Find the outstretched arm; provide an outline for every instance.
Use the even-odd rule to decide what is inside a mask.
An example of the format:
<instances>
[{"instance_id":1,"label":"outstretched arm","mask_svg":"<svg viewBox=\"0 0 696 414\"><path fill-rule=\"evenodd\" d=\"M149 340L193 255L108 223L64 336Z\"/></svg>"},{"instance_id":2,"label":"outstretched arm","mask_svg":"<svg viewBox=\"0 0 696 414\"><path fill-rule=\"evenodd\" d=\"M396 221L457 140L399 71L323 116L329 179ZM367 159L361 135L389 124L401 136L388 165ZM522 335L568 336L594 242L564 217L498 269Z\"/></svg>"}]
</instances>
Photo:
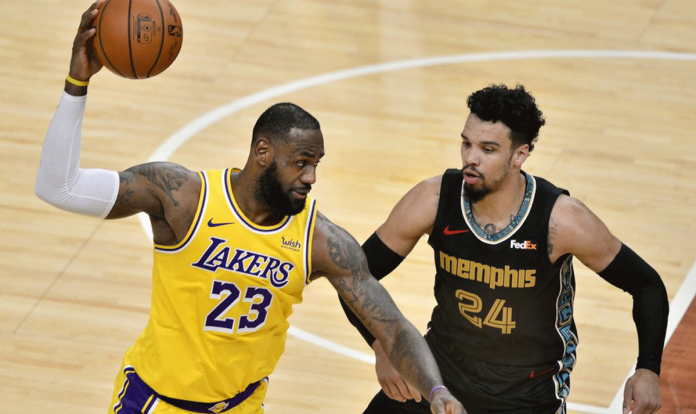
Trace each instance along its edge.
<instances>
[{"instance_id":1,"label":"outstretched arm","mask_svg":"<svg viewBox=\"0 0 696 414\"><path fill-rule=\"evenodd\" d=\"M431 232L436 216L442 175L422 181L411 189L396 205L385 222L368 239L362 246L369 268L370 273L379 280L391 273L403 260L415 246L422 236ZM341 304L349 320L358 330L368 344L373 348L376 358L375 368L378 382L387 396L395 400L402 401L413 399L420 401L420 394L413 386L403 379L390 363L380 343L361 322L358 318L349 308L341 298Z\"/></svg>"},{"instance_id":2,"label":"outstretched arm","mask_svg":"<svg viewBox=\"0 0 696 414\"><path fill-rule=\"evenodd\" d=\"M82 121L86 102L87 87L86 82L103 67L94 54L90 42L95 33L92 24L98 13L98 7L105 0L98 0L83 13L73 44L69 75L71 81L66 80L64 92L53 119L45 136L40 165L37 174L35 189L37 196L56 207L72 212L104 218L120 218L140 212L144 212L150 215L156 242L162 244L174 244L184 236L192 220L200 189L200 181L197 174L175 164L167 163L152 163L136 166L122 172L99 169L84 169L79 166Z\"/></svg>"},{"instance_id":3,"label":"outstretched arm","mask_svg":"<svg viewBox=\"0 0 696 414\"><path fill-rule=\"evenodd\" d=\"M666 332L669 304L665 287L658 273L640 257L612 234L600 219L578 200L567 196L560 196L551 214L549 234L549 252L552 262L565 253L572 253L583 263L613 285L619 287L633 296L633 317L638 332L639 352L635 374L629 378L625 386L623 407L624 413L649 414L656 412L661 406L661 401L658 380Z\"/></svg>"},{"instance_id":4,"label":"outstretched arm","mask_svg":"<svg viewBox=\"0 0 696 414\"><path fill-rule=\"evenodd\" d=\"M361 321L377 338L382 344L391 362L408 381L415 385L423 395L429 395L433 389L431 407L432 413L465 413L464 409L446 389L439 388L443 383L436 363L425 341L412 324L405 319L386 291L369 272L366 260L359 245L352 236L319 214L315 228L312 255L313 277L326 276L342 298Z\"/></svg>"}]
</instances>

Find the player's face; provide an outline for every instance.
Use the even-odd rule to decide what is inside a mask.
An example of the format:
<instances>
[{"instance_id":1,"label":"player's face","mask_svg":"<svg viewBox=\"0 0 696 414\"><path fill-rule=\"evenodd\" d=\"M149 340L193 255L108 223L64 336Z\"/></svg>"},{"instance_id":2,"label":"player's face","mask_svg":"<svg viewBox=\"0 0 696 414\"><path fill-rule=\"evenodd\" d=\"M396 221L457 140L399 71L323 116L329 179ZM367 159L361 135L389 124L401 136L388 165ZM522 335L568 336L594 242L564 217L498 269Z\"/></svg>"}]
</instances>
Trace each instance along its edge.
<instances>
[{"instance_id":1,"label":"player's face","mask_svg":"<svg viewBox=\"0 0 696 414\"><path fill-rule=\"evenodd\" d=\"M495 122L483 121L474 114L470 114L461 133L462 140L461 155L462 156L465 193L471 202L476 202L482 199L487 195L501 188L509 176L513 154L512 143L510 136L511 129L501 122Z\"/></svg>"},{"instance_id":2,"label":"player's face","mask_svg":"<svg viewBox=\"0 0 696 414\"><path fill-rule=\"evenodd\" d=\"M257 190L257 194L262 201L278 214L285 215L295 215L302 211L305 205L307 196L316 180L316 168L324 153L323 136L320 130L304 130L292 128L287 142L277 144L276 154L271 164L261 173Z\"/></svg>"}]
</instances>

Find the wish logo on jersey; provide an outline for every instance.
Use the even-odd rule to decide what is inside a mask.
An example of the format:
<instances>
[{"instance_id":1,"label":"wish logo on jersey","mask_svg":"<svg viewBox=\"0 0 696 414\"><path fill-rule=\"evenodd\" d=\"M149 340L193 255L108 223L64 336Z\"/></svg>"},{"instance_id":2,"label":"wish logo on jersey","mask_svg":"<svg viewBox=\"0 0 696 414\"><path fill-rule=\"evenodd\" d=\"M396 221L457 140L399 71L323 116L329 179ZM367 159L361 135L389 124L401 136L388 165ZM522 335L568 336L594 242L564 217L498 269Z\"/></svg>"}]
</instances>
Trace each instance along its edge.
<instances>
[{"instance_id":1,"label":"wish logo on jersey","mask_svg":"<svg viewBox=\"0 0 696 414\"><path fill-rule=\"evenodd\" d=\"M297 252L301 252L302 243L296 240L290 239L285 239L285 237L281 237L282 245L281 247Z\"/></svg>"},{"instance_id":2,"label":"wish logo on jersey","mask_svg":"<svg viewBox=\"0 0 696 414\"><path fill-rule=\"evenodd\" d=\"M289 280L290 272L294 269L295 265L289 262L284 262L276 258L258 253L236 248L232 251L232 247L224 245L227 240L214 237L210 237L211 243L199 260L191 264L192 266L213 272L216 272L219 268L247 275L269 280L274 287L281 288L287 284Z\"/></svg>"}]
</instances>

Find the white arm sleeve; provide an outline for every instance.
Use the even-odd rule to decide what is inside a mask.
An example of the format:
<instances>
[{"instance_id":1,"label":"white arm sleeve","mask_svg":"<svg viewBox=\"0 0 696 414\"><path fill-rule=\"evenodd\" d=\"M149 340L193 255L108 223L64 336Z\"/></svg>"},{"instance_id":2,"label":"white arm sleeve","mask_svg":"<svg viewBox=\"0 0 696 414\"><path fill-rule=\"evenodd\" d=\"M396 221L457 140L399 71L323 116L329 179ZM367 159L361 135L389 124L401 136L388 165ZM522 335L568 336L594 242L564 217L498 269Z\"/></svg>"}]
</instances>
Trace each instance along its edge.
<instances>
[{"instance_id":1,"label":"white arm sleeve","mask_svg":"<svg viewBox=\"0 0 696 414\"><path fill-rule=\"evenodd\" d=\"M51 205L67 211L103 218L110 212L117 198L120 182L118 172L99 169L79 169L79 161L81 142L81 130L86 100L86 96L71 96L64 91L52 121L45 136L40 163L35 184L35 191L37 196Z\"/></svg>"}]
</instances>

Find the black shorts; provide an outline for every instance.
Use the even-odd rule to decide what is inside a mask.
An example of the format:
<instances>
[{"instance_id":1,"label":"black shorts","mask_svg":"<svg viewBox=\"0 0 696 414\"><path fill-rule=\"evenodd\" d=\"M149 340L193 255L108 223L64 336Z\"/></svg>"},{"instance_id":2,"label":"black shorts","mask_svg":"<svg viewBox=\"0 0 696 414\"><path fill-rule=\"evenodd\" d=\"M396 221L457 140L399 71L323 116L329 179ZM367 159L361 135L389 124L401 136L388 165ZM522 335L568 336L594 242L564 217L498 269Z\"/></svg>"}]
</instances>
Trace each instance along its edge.
<instances>
[{"instance_id":1,"label":"black shorts","mask_svg":"<svg viewBox=\"0 0 696 414\"><path fill-rule=\"evenodd\" d=\"M389 398L381 389L370 403L363 414L431 414L430 405L424 398L419 404L413 400L409 400L403 403ZM460 400L469 414L486 414L490 413L501 414L548 414L565 413L565 407L559 411L560 402L555 402L530 408L501 411L493 411L475 406L460 398Z\"/></svg>"},{"instance_id":2,"label":"black shorts","mask_svg":"<svg viewBox=\"0 0 696 414\"><path fill-rule=\"evenodd\" d=\"M436 360L445 384L449 390L464 406L468 414L485 414L489 413L502 414L566 414L565 398L559 398L559 366L552 363L544 367L514 367L489 364L443 346L438 343L435 336L430 331L426 338ZM419 403L408 401L404 403L389 399L381 390L371 402L363 414L430 414L429 403L424 399ZM569 387L569 379L564 375L560 385L561 389Z\"/></svg>"}]
</instances>

